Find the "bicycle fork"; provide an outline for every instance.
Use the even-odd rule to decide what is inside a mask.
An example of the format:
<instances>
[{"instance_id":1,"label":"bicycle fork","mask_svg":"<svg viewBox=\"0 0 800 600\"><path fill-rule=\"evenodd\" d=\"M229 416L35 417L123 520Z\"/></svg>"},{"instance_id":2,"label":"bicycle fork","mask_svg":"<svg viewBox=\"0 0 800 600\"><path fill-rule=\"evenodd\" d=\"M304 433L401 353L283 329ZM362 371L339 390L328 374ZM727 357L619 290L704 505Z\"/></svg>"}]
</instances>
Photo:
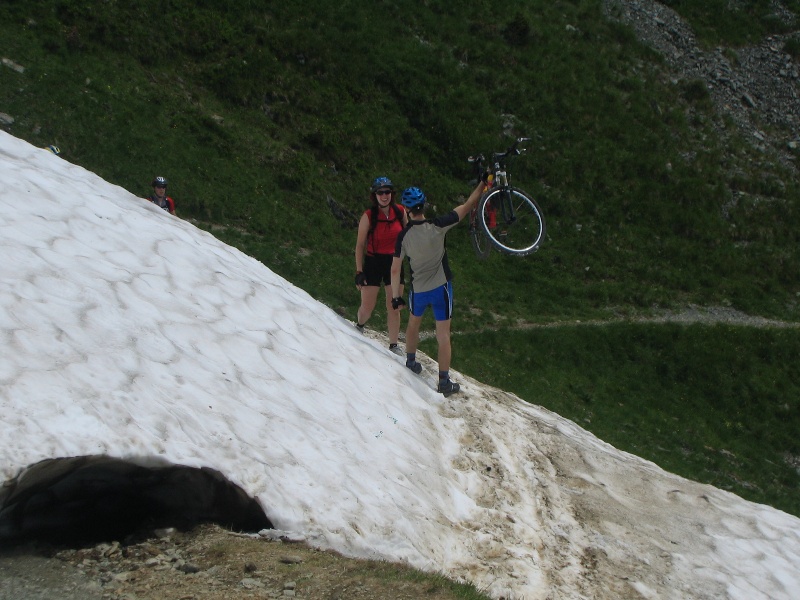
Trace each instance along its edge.
<instances>
[{"instance_id":1,"label":"bicycle fork","mask_svg":"<svg viewBox=\"0 0 800 600\"><path fill-rule=\"evenodd\" d=\"M500 208L503 221L506 225L512 224L516 219L515 211L511 197L510 188L508 184L507 172L504 170L496 170L495 179L497 185L500 189Z\"/></svg>"}]
</instances>

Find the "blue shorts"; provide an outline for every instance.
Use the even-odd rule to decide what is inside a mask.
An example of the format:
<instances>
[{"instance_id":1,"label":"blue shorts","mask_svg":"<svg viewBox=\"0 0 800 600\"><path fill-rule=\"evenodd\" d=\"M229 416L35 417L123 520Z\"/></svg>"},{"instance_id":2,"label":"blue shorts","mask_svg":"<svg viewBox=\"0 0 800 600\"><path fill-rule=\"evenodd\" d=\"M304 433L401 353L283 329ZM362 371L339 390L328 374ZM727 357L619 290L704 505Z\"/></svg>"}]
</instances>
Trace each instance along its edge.
<instances>
[{"instance_id":1,"label":"blue shorts","mask_svg":"<svg viewBox=\"0 0 800 600\"><path fill-rule=\"evenodd\" d=\"M418 293L414 292L413 290L409 292L409 309L412 315L416 317L421 317L424 313L428 306L432 307L435 321L445 321L451 319L453 306L453 297L452 282L447 282L446 284L429 291Z\"/></svg>"}]
</instances>

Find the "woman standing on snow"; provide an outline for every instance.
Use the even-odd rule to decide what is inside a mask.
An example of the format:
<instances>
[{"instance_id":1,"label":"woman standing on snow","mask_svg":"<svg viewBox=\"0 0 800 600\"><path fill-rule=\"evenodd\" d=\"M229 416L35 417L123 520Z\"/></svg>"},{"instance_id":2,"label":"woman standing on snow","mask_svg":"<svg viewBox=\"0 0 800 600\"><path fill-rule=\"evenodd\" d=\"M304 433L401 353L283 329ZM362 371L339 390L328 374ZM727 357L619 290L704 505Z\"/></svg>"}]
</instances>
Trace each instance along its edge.
<instances>
[{"instance_id":1,"label":"woman standing on snow","mask_svg":"<svg viewBox=\"0 0 800 600\"><path fill-rule=\"evenodd\" d=\"M387 324L390 350L402 356L398 343L401 318L400 311L392 308L391 301L391 266L397 237L407 223L407 214L394 202L394 185L388 177L378 177L372 183L370 193L372 206L363 213L359 223L355 253L356 270L355 283L361 294L361 304L358 310L356 324L359 330L363 330L376 305L380 287L383 282L386 296Z\"/></svg>"}]
</instances>

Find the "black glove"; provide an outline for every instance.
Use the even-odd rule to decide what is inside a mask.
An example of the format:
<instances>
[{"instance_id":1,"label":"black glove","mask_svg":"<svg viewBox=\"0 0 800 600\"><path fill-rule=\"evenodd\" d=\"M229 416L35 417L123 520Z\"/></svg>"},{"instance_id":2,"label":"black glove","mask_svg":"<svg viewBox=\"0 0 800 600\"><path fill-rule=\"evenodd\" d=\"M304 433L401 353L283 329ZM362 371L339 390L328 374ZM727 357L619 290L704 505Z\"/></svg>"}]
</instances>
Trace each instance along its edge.
<instances>
[{"instance_id":1,"label":"black glove","mask_svg":"<svg viewBox=\"0 0 800 600\"><path fill-rule=\"evenodd\" d=\"M365 274L360 271L356 273L355 278L355 285L358 286L364 286L367 284L367 280Z\"/></svg>"},{"instance_id":2,"label":"black glove","mask_svg":"<svg viewBox=\"0 0 800 600\"><path fill-rule=\"evenodd\" d=\"M402 306L406 306L406 303L402 297L394 297L396 298L392 298L391 302L392 308L396 310Z\"/></svg>"}]
</instances>

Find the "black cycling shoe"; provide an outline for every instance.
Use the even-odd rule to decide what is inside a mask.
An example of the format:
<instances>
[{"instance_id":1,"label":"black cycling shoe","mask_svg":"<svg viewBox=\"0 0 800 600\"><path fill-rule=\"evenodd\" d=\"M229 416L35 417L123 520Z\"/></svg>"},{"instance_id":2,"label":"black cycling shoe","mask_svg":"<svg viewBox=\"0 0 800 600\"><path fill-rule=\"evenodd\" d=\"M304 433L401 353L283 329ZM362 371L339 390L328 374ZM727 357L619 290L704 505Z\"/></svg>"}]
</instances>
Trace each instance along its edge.
<instances>
[{"instance_id":1,"label":"black cycling shoe","mask_svg":"<svg viewBox=\"0 0 800 600\"><path fill-rule=\"evenodd\" d=\"M415 361L411 363L406 362L406 367L413 371L416 374L420 374L422 370L422 366L419 362Z\"/></svg>"},{"instance_id":2,"label":"black cycling shoe","mask_svg":"<svg viewBox=\"0 0 800 600\"><path fill-rule=\"evenodd\" d=\"M460 385L448 379L444 381L440 381L437 387L437 391L447 397L460 391Z\"/></svg>"}]
</instances>

